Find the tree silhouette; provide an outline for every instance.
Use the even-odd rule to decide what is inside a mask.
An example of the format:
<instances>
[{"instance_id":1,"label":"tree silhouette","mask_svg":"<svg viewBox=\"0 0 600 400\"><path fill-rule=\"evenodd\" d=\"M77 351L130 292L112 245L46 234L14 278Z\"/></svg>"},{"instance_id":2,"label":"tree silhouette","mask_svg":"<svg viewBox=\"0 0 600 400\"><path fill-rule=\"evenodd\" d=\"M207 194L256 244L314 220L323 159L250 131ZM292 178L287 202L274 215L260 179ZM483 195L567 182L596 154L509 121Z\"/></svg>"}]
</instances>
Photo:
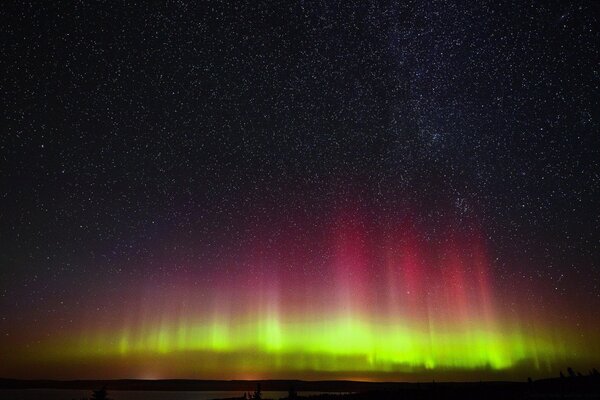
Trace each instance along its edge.
<instances>
[{"instance_id":1,"label":"tree silhouette","mask_svg":"<svg viewBox=\"0 0 600 400\"><path fill-rule=\"evenodd\" d=\"M294 386L292 385L291 385L288 391L288 399L297 399L297 393Z\"/></svg>"},{"instance_id":2,"label":"tree silhouette","mask_svg":"<svg viewBox=\"0 0 600 400\"><path fill-rule=\"evenodd\" d=\"M110 400L107 395L107 392L106 387L102 387L102 388L98 390L94 390L92 396L92 400Z\"/></svg>"},{"instance_id":3,"label":"tree silhouette","mask_svg":"<svg viewBox=\"0 0 600 400\"><path fill-rule=\"evenodd\" d=\"M262 397L261 392L261 386L260 382L258 383L257 384L257 388L252 398L255 400L261 400Z\"/></svg>"}]
</instances>

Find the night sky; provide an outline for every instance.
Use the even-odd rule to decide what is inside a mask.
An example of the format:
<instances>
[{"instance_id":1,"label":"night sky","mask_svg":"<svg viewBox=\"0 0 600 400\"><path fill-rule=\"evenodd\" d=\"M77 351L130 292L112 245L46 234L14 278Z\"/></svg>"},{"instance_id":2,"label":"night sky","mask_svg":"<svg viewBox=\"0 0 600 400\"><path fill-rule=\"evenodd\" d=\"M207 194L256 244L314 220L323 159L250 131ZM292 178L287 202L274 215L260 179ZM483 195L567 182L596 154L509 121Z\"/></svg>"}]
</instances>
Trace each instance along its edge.
<instances>
[{"instance_id":1,"label":"night sky","mask_svg":"<svg viewBox=\"0 0 600 400\"><path fill-rule=\"evenodd\" d=\"M169 2L162 3L6 2L0 10L3 32L1 45L2 131L0 140L0 358L0 376L26 378L202 378L484 379L556 376L569 365L584 372L600 365L600 36L600 6L593 1L363 2L331 1Z\"/></svg>"}]
</instances>

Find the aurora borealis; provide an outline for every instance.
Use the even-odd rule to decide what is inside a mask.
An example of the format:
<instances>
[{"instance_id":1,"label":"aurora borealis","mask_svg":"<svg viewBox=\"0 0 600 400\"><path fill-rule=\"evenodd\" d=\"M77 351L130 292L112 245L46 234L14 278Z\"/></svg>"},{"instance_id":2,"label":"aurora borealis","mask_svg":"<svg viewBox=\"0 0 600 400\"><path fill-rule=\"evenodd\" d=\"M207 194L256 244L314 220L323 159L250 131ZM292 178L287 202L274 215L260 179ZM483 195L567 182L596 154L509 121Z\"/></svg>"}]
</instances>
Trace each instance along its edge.
<instances>
[{"instance_id":1,"label":"aurora borealis","mask_svg":"<svg viewBox=\"0 0 600 400\"><path fill-rule=\"evenodd\" d=\"M423 377L435 372L440 376L469 376L465 372L487 370L477 376L504 377L513 369L529 369L541 374L550 373L566 362L587 360L584 351L597 345L578 335L528 304L524 306L517 288L502 295L497 292L485 239L476 227L466 224L461 231L453 230L451 223L435 238L426 235L410 220L386 222L389 228L384 228L357 212L343 211L330 216L330 226L313 228L309 233L298 227L278 233L279 241L259 236L247 242L242 254L224 262L201 288L193 280L195 267L184 268L165 282L148 282L130 287L129 308L111 311L98 321L83 318L80 325L65 335L42 341L33 348L40 364L54 364L69 372L73 365L98 363L97 375L105 363L125 375L138 377L185 376L190 373L209 378L252 378L293 374L300 376L351 377L365 379L389 376ZM318 274L304 268L320 264ZM97 317L99 313L88 310L83 314ZM227 366L227 376L222 373L223 365ZM293 240L301 237L312 239L303 241Z\"/></svg>"},{"instance_id":2,"label":"aurora borealis","mask_svg":"<svg viewBox=\"0 0 600 400\"><path fill-rule=\"evenodd\" d=\"M600 275L599 271L600 216L598 66L598 7L590 2L452 4L414 1L373 4L322 2L139 5L81 4L9 5L1 12L10 40L3 46L7 116L1 139L0 256L0 377L36 379L118 379L122 378L440 380L518 379L554 376L569 366L585 372L600 365Z\"/></svg>"}]
</instances>

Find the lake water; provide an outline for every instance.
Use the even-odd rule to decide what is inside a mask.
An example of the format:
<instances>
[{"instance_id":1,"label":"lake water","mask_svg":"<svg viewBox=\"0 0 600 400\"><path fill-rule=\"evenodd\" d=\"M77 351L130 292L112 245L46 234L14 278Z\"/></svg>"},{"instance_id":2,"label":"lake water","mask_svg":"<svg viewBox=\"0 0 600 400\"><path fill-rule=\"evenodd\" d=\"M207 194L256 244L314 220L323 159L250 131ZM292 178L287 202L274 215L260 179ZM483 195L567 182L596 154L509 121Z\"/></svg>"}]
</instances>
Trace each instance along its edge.
<instances>
[{"instance_id":1,"label":"lake water","mask_svg":"<svg viewBox=\"0 0 600 400\"><path fill-rule=\"evenodd\" d=\"M236 397L241 398L245 392L233 391L108 391L108 397L113 400L205 400L231 398ZM41 389L0 389L0 399L5 400L71 400L90 399L92 392L88 390ZM268 391L263 391L262 394L263 399L278 399L287 397L288 392ZM320 394L324 392L299 392L299 395L307 396Z\"/></svg>"}]
</instances>

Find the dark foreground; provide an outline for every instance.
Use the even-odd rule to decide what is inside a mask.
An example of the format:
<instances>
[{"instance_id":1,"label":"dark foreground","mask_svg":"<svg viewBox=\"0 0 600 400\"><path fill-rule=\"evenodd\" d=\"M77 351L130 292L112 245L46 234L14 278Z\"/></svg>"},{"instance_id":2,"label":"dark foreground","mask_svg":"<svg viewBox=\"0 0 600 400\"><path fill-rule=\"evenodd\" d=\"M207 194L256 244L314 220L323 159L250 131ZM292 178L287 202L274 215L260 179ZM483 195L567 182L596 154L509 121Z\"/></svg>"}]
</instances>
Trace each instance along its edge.
<instances>
[{"instance_id":1,"label":"dark foreground","mask_svg":"<svg viewBox=\"0 0 600 400\"><path fill-rule=\"evenodd\" d=\"M264 399L268 397L256 393L257 387L264 392L276 391L289 393L285 398L320 400L421 399L590 399L600 399L600 375L588 375L556 378L525 382L438 382L416 383L338 381L307 381L285 380L247 381L161 380L91 380L65 381L0 379L0 389L77 389L90 391L105 387L110 399L110 392L127 390L140 391L233 391L248 392L248 398ZM337 392L341 394L331 393L307 396L303 396L301 392Z\"/></svg>"}]
</instances>

